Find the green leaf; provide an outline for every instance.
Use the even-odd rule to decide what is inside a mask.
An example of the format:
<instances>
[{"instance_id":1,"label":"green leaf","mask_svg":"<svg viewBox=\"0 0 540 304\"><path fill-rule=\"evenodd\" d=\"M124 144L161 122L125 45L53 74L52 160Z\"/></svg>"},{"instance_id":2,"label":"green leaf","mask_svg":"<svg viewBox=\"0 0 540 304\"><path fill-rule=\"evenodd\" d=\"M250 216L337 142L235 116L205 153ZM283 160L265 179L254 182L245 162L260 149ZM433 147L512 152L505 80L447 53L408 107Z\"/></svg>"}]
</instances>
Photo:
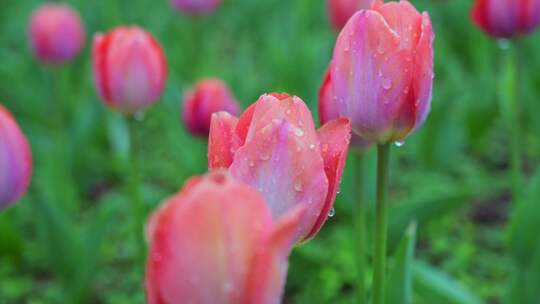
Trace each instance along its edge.
<instances>
[{"instance_id":1,"label":"green leaf","mask_svg":"<svg viewBox=\"0 0 540 304\"><path fill-rule=\"evenodd\" d=\"M451 304L477 304L482 303L479 298L468 291L460 284L446 274L422 262L414 262L414 280L415 292L419 294L422 298L426 299L426 303Z\"/></svg>"},{"instance_id":2,"label":"green leaf","mask_svg":"<svg viewBox=\"0 0 540 304\"><path fill-rule=\"evenodd\" d=\"M386 300L387 304L408 304L412 303L412 270L414 259L416 232L417 227L416 222L412 221L406 230L395 254L394 259L393 267L387 282L387 293Z\"/></svg>"}]
</instances>

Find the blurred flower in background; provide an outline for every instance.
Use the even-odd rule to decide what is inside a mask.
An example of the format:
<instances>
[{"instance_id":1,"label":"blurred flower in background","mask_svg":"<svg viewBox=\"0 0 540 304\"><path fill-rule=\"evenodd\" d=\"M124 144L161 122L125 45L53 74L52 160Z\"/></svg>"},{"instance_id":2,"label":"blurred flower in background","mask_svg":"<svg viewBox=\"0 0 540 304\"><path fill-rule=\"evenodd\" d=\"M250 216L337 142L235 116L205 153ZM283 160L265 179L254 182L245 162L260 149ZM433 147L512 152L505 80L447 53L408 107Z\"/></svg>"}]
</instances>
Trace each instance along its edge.
<instances>
[{"instance_id":1,"label":"blurred flower in background","mask_svg":"<svg viewBox=\"0 0 540 304\"><path fill-rule=\"evenodd\" d=\"M26 138L20 129L17 123L7 109L0 105L0 210L9 207L22 197L27 190L30 182L32 171L32 161L30 148Z\"/></svg>"},{"instance_id":2,"label":"blurred flower in background","mask_svg":"<svg viewBox=\"0 0 540 304\"><path fill-rule=\"evenodd\" d=\"M540 0L477 0L474 5L471 14L474 22L487 33L495 38L511 38L519 34L526 34L534 30L540 22Z\"/></svg>"},{"instance_id":3,"label":"blurred flower in background","mask_svg":"<svg viewBox=\"0 0 540 304\"><path fill-rule=\"evenodd\" d=\"M29 38L35 57L40 61L47 64L61 64L77 56L83 47L85 38L85 30L78 12L69 6L64 4L45 4L34 11L31 17L29 27Z\"/></svg>"},{"instance_id":4,"label":"blurred flower in background","mask_svg":"<svg viewBox=\"0 0 540 304\"><path fill-rule=\"evenodd\" d=\"M310 239L317 233L326 220L334 202L346 159L350 138L350 122L346 119L340 119L329 122L316 131L310 111L301 99L284 94L268 94L262 96L237 119L227 114L219 113L213 115L209 141L209 169L228 168L234 177L258 189L264 196L274 218L278 218L296 206L304 206L306 210L298 230L297 241Z\"/></svg>"},{"instance_id":5,"label":"blurred flower in background","mask_svg":"<svg viewBox=\"0 0 540 304\"><path fill-rule=\"evenodd\" d=\"M338 31L342 29L353 14L359 10L364 9L368 9L373 1L374 0L327 0L327 7L328 11L329 19L333 27Z\"/></svg>"},{"instance_id":6,"label":"blurred flower in background","mask_svg":"<svg viewBox=\"0 0 540 304\"><path fill-rule=\"evenodd\" d=\"M146 277L147 300L149 304L185 303L280 303L288 267L288 257L302 212L301 208L293 209L274 221L264 199L255 189L234 180L226 171L216 171L201 177L195 177L188 181L181 192L166 201L152 216L147 226L147 236L150 246Z\"/></svg>"},{"instance_id":7,"label":"blurred flower in background","mask_svg":"<svg viewBox=\"0 0 540 304\"><path fill-rule=\"evenodd\" d=\"M340 117L338 109L336 100L332 91L331 76L329 67L325 73L321 86L319 90L319 104L318 104L320 124L323 125L328 122L332 120L336 119ZM373 145L373 143L364 139L355 133L352 133L351 140L351 148L359 150L363 150L367 149Z\"/></svg>"},{"instance_id":8,"label":"blurred flower in background","mask_svg":"<svg viewBox=\"0 0 540 304\"><path fill-rule=\"evenodd\" d=\"M94 38L92 55L95 84L100 95L106 105L125 114L131 114L142 111L157 102L165 86L167 75L167 65L164 53L160 45L151 34L138 27L119 27L105 34L97 34Z\"/></svg>"},{"instance_id":9,"label":"blurred flower in background","mask_svg":"<svg viewBox=\"0 0 540 304\"><path fill-rule=\"evenodd\" d=\"M221 80L213 78L200 80L191 91L189 91L184 95L182 115L186 128L194 135L207 137L209 132L212 114L221 111L225 111L233 115L237 115L239 111L239 106L233 95L227 85Z\"/></svg>"},{"instance_id":10,"label":"blurred flower in background","mask_svg":"<svg viewBox=\"0 0 540 304\"><path fill-rule=\"evenodd\" d=\"M206 14L211 12L217 8L220 4L222 0L171 0L171 5L177 9L187 14L192 15L197 15Z\"/></svg>"},{"instance_id":11,"label":"blurred flower in background","mask_svg":"<svg viewBox=\"0 0 540 304\"><path fill-rule=\"evenodd\" d=\"M340 116L350 118L354 132L363 138L380 143L395 141L402 141L412 132L423 124L430 109L433 80L433 33L430 19L427 13L420 14L409 2L405 1L384 3L376 0L371 9L358 12L349 21L340 33L335 46L331 70L332 89Z\"/></svg>"}]
</instances>

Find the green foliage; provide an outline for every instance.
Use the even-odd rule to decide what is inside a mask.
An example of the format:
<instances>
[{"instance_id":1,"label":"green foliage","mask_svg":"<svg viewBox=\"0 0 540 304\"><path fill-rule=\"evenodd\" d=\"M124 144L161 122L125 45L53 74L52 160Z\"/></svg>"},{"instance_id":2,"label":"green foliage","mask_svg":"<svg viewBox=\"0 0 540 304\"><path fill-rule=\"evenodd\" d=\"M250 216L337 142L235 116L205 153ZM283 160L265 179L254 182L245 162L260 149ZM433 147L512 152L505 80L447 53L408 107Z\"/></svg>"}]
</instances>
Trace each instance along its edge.
<instances>
[{"instance_id":1,"label":"green foliage","mask_svg":"<svg viewBox=\"0 0 540 304\"><path fill-rule=\"evenodd\" d=\"M159 104L148 111L139 126L143 140L140 146L145 210L152 210L165 198L178 190L188 177L206 172L206 140L190 136L179 121L182 93L200 77L213 76L225 79L244 108L264 92L283 91L300 96L311 108L315 117L318 87L331 55L335 35L326 22L325 1L301 0L227 0L215 14L199 18L190 18L172 11L167 0L146 1L138 0L66 0L81 12L88 34L85 50L74 62L53 71L43 68L32 58L25 33L30 12L43 1L0 1L0 101L13 112L31 143L35 168L30 192L18 205L0 214L0 303L143 303L143 265L136 264L136 253L131 224L131 206L124 186L129 143L124 118L107 110L99 102L92 83L89 47L93 33L122 24L138 24L150 30L164 46L169 66L169 81ZM471 0L412 0L420 9L429 11L436 32L435 49L436 73L432 110L426 124L399 149L393 148L390 194L389 253L396 253L389 276L392 297L408 303L533 303L540 284L540 247L538 236L540 217L540 172L530 175L540 162L540 102L540 32L524 38L520 43L522 66L521 91L524 168L528 185L524 200L513 209L509 207L509 135L504 117L507 108L500 107L500 54L496 44L472 25L468 17ZM353 303L355 279L353 214L355 196L352 166L347 166L334 215L314 240L292 252L285 303ZM372 150L366 157L365 187L369 230L373 220L374 156ZM405 229L413 219L418 225L417 235L407 234L400 244ZM510 209L512 221L507 243L503 237ZM413 251L417 261L410 265Z\"/></svg>"}]
</instances>

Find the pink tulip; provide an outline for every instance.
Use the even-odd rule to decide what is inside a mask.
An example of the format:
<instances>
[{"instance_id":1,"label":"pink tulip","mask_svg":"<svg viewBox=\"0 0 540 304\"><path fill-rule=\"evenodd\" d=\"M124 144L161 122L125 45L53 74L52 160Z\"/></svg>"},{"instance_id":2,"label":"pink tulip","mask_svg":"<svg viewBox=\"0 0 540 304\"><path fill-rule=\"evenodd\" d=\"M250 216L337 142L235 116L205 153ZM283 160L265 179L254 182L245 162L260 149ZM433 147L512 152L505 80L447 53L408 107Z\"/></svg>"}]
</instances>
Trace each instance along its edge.
<instances>
[{"instance_id":1,"label":"pink tulip","mask_svg":"<svg viewBox=\"0 0 540 304\"><path fill-rule=\"evenodd\" d=\"M106 105L125 114L131 114L142 111L157 102L164 89L167 75L167 65L163 50L151 34L138 27L119 27L105 34L99 34L95 36L93 44L93 67L95 82L98 92Z\"/></svg>"},{"instance_id":2,"label":"pink tulip","mask_svg":"<svg viewBox=\"0 0 540 304\"><path fill-rule=\"evenodd\" d=\"M238 115L239 107L237 103L226 84L217 79L204 79L196 84L194 90L188 92L184 97L183 110L183 119L186 126L192 134L202 136L208 136L210 127L211 117L214 112L225 111L234 115Z\"/></svg>"},{"instance_id":3,"label":"pink tulip","mask_svg":"<svg viewBox=\"0 0 540 304\"><path fill-rule=\"evenodd\" d=\"M186 13L190 15L200 15L209 13L216 9L220 4L222 0L171 0L172 6L181 11Z\"/></svg>"},{"instance_id":4,"label":"pink tulip","mask_svg":"<svg viewBox=\"0 0 540 304\"><path fill-rule=\"evenodd\" d=\"M330 121L317 131L309 110L301 99L284 94L262 95L258 101L249 107L238 119L225 112L213 114L209 139L209 168L228 168L234 177L256 188L263 194L274 218L278 218L296 206L304 206L305 210L296 239L300 241L312 238L319 230L325 221L335 199L346 158L350 139L350 124L347 118Z\"/></svg>"},{"instance_id":5,"label":"pink tulip","mask_svg":"<svg viewBox=\"0 0 540 304\"><path fill-rule=\"evenodd\" d=\"M363 138L379 143L394 141L402 141L411 133L423 124L430 109L433 78L433 35L431 23L427 13L420 14L408 1L392 2L387 3L377 0L373 4L371 9L358 12L349 21L339 35L335 48L332 62L331 75L334 98L336 99L339 115L351 119L353 131Z\"/></svg>"},{"instance_id":6,"label":"pink tulip","mask_svg":"<svg viewBox=\"0 0 540 304\"><path fill-rule=\"evenodd\" d=\"M327 8L329 16L330 21L334 28L339 31L343 28L351 16L358 11L362 9L368 9L370 6L373 0L327 0Z\"/></svg>"},{"instance_id":7,"label":"pink tulip","mask_svg":"<svg viewBox=\"0 0 540 304\"><path fill-rule=\"evenodd\" d=\"M30 181L32 170L32 162L30 149L26 138L20 129L16 122L7 109L0 105L0 210L9 207L21 198L27 190Z\"/></svg>"},{"instance_id":8,"label":"pink tulip","mask_svg":"<svg viewBox=\"0 0 540 304\"><path fill-rule=\"evenodd\" d=\"M337 107L337 103L333 96L331 80L330 67L326 72L322 83L319 92L319 116L321 125L340 117ZM351 137L351 147L358 150L366 150L371 147L373 143L368 141L353 133Z\"/></svg>"},{"instance_id":9,"label":"pink tulip","mask_svg":"<svg viewBox=\"0 0 540 304\"><path fill-rule=\"evenodd\" d=\"M191 179L186 184L181 192L170 198L152 215L147 227L147 236L150 247L149 259L147 263L146 280L147 299L149 304L196 303L201 304L228 303L249 304L280 303L287 272L287 259L293 244L293 240L302 212L301 207L290 211L278 220L274 221L262 196L255 189L235 180L226 171L215 171L204 176Z\"/></svg>"},{"instance_id":10,"label":"pink tulip","mask_svg":"<svg viewBox=\"0 0 540 304\"><path fill-rule=\"evenodd\" d=\"M79 15L76 10L65 4L45 4L38 8L31 16L29 28L29 36L34 55L42 62L48 64L60 64L72 59L80 52L84 44L85 36L85 31Z\"/></svg>"},{"instance_id":11,"label":"pink tulip","mask_svg":"<svg viewBox=\"0 0 540 304\"><path fill-rule=\"evenodd\" d=\"M534 30L540 22L540 0L477 0L475 3L471 13L473 21L488 34L496 38L511 38L519 34L526 34Z\"/></svg>"}]
</instances>

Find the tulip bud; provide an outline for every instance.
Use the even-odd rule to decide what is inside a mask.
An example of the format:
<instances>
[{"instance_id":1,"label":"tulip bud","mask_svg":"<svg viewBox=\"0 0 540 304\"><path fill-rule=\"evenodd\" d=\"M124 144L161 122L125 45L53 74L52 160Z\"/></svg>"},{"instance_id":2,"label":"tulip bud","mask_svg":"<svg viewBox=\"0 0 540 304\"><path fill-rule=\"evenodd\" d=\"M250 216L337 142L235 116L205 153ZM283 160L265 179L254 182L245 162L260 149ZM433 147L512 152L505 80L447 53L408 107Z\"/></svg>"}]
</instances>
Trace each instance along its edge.
<instances>
[{"instance_id":1,"label":"tulip bud","mask_svg":"<svg viewBox=\"0 0 540 304\"><path fill-rule=\"evenodd\" d=\"M540 22L540 0L477 0L475 3L471 13L474 24L475 23L487 33L495 38L511 38L519 34L526 34L533 31L537 27Z\"/></svg>"},{"instance_id":2,"label":"tulip bud","mask_svg":"<svg viewBox=\"0 0 540 304\"><path fill-rule=\"evenodd\" d=\"M215 79L206 79L198 82L193 90L188 92L184 97L183 110L183 119L187 128L192 134L207 137L209 132L211 117L213 113L221 111L229 112L231 114L238 115L239 107L228 87L221 80Z\"/></svg>"},{"instance_id":3,"label":"tulip bud","mask_svg":"<svg viewBox=\"0 0 540 304\"><path fill-rule=\"evenodd\" d=\"M340 117L337 106L337 102L333 96L331 80L330 67L326 72L322 83L319 92L319 114L320 124L323 125L332 120L336 119ZM360 137L358 134L353 133L351 137L351 148L358 150L366 150L371 147L373 143Z\"/></svg>"},{"instance_id":4,"label":"tulip bud","mask_svg":"<svg viewBox=\"0 0 540 304\"><path fill-rule=\"evenodd\" d=\"M32 171L32 164L30 148L26 138L9 112L0 104L0 210L10 206L20 199L27 190L29 184Z\"/></svg>"},{"instance_id":5,"label":"tulip bud","mask_svg":"<svg viewBox=\"0 0 540 304\"><path fill-rule=\"evenodd\" d=\"M187 14L192 15L198 15L207 14L211 12L217 8L220 4L222 0L171 0L172 6L181 11Z\"/></svg>"},{"instance_id":6,"label":"tulip bud","mask_svg":"<svg viewBox=\"0 0 540 304\"><path fill-rule=\"evenodd\" d=\"M31 16L29 28L29 35L30 41L34 54L39 61L48 64L60 64L72 59L80 52L84 44L85 36L85 31L78 13L74 9L67 5L61 4L45 4L37 9Z\"/></svg>"},{"instance_id":7,"label":"tulip bud","mask_svg":"<svg viewBox=\"0 0 540 304\"><path fill-rule=\"evenodd\" d=\"M142 111L156 102L162 93L166 82L167 70L166 60L162 48L151 34L138 27L119 27L105 34L99 34L95 36L93 44L93 68L96 87L102 99L107 106L126 114L131 114Z\"/></svg>"},{"instance_id":8,"label":"tulip bud","mask_svg":"<svg viewBox=\"0 0 540 304\"><path fill-rule=\"evenodd\" d=\"M392 2L387 3L377 0L373 4L371 9L358 12L351 18L339 35L335 46L331 69L332 89L340 116L350 118L354 132L367 140L382 144L392 141L402 141L411 133L423 124L430 109L433 78L433 35L431 23L427 13L420 14L408 1Z\"/></svg>"},{"instance_id":9,"label":"tulip bud","mask_svg":"<svg viewBox=\"0 0 540 304\"><path fill-rule=\"evenodd\" d=\"M327 0L327 8L330 22L335 29L339 31L343 28L351 16L359 10L369 8L373 0Z\"/></svg>"},{"instance_id":10,"label":"tulip bud","mask_svg":"<svg viewBox=\"0 0 540 304\"><path fill-rule=\"evenodd\" d=\"M257 102L252 105L237 119L226 113L217 113L213 115L209 139L208 155L210 169L227 168L235 178L258 189L264 196L275 219L297 206L303 206L305 211L299 226L296 241L300 242L314 237L326 220L334 202L347 154L350 138L350 124L348 119L332 120L316 131L310 111L301 99L284 94L262 95Z\"/></svg>"},{"instance_id":11,"label":"tulip bud","mask_svg":"<svg viewBox=\"0 0 540 304\"><path fill-rule=\"evenodd\" d=\"M150 248L146 271L147 303L152 304L195 303L201 304L228 303L280 303L288 265L287 259L290 252L302 209L292 210L274 222L262 196L254 189L243 183L236 181L224 171L217 171L188 181L181 192L170 198L152 215L147 227L147 237Z\"/></svg>"}]
</instances>

